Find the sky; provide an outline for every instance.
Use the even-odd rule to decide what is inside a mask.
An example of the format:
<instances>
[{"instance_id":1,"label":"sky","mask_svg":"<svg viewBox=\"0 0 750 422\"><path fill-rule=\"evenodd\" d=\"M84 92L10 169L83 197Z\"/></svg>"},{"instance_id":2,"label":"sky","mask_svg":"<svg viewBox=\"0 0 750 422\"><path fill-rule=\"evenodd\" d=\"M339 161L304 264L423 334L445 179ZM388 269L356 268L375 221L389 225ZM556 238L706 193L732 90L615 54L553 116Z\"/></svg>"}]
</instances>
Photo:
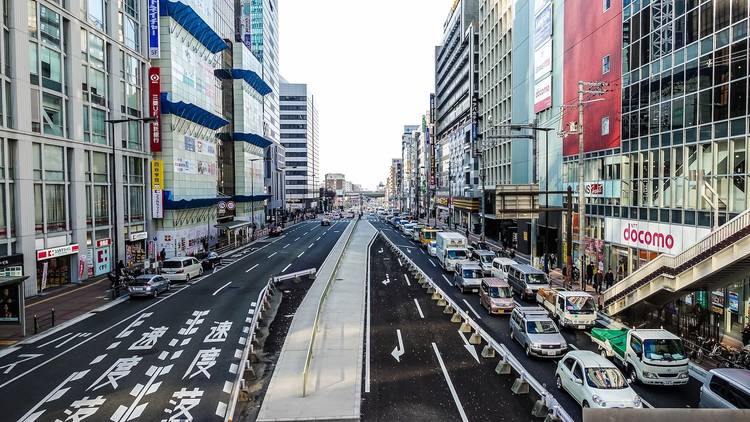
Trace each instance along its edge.
<instances>
[{"instance_id":1,"label":"sky","mask_svg":"<svg viewBox=\"0 0 750 422\"><path fill-rule=\"evenodd\" d=\"M401 157L401 137L404 125L421 123L421 116L429 109L429 95L434 89L434 47L441 42L443 24L454 0L279 0L280 74L291 83L307 83L314 96L319 115L321 182L325 173L344 173L347 180L373 190L379 182L385 182L391 159Z\"/></svg>"}]
</instances>

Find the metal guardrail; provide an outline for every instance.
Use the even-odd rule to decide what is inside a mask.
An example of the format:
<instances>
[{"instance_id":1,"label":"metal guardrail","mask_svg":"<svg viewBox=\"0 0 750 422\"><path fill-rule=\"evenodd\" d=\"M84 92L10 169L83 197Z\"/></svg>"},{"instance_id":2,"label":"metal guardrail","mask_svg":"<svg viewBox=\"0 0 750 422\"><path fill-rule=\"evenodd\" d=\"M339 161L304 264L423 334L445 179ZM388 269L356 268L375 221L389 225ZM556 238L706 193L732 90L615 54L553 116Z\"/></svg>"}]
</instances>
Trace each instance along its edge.
<instances>
[{"instance_id":1,"label":"metal guardrail","mask_svg":"<svg viewBox=\"0 0 750 422\"><path fill-rule=\"evenodd\" d=\"M313 322L312 331L309 343L302 375L303 380L302 391L302 396L306 397L307 390L306 390L315 339L321 311L327 297L331 285L331 281L334 279L339 267L342 258L351 238L351 235L358 220L352 220L347 227L342 235L346 237L340 252L337 257L335 264L330 276L326 281L326 284L319 300L315 317ZM341 243L341 238L334 247L334 251ZM322 269L328 260L328 257L321 266Z\"/></svg>"},{"instance_id":2,"label":"metal guardrail","mask_svg":"<svg viewBox=\"0 0 750 422\"><path fill-rule=\"evenodd\" d=\"M549 391L537 380L533 377L513 355L504 344L499 343L473 320L471 316L459 306L418 266L392 241L379 230L379 235L383 237L400 256L404 260L427 281L455 312L459 314L464 321L482 338L482 340L498 354L503 362L507 363L512 367L522 380L526 381L530 387L534 389L553 416L564 422L574 422L574 419L566 412Z\"/></svg>"},{"instance_id":3,"label":"metal guardrail","mask_svg":"<svg viewBox=\"0 0 750 422\"><path fill-rule=\"evenodd\" d=\"M313 279L317 272L315 268L303 270L296 272L273 277L273 281L274 283L307 275L313 275Z\"/></svg>"}]
</instances>

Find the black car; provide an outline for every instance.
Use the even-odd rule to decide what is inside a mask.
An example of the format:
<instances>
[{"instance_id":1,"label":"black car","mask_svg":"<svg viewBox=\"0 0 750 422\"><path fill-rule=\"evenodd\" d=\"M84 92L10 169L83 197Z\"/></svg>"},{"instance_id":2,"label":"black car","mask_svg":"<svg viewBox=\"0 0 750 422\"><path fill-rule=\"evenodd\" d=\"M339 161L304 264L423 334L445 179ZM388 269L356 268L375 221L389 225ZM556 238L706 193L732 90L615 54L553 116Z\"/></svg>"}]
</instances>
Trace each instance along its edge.
<instances>
[{"instance_id":1,"label":"black car","mask_svg":"<svg viewBox=\"0 0 750 422\"><path fill-rule=\"evenodd\" d=\"M200 256L196 256L200 261L203 269L208 270L212 269L221 262L221 256L216 252L210 252L206 254L205 253Z\"/></svg>"}]
</instances>

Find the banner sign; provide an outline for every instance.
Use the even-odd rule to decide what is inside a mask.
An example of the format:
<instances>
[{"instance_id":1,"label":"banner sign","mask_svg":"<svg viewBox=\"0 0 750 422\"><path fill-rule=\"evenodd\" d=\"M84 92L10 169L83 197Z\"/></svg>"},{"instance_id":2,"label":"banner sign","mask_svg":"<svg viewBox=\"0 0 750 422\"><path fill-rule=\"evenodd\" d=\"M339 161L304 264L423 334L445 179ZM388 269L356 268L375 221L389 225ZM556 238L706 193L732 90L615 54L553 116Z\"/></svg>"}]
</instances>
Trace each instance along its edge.
<instances>
[{"instance_id":1,"label":"banner sign","mask_svg":"<svg viewBox=\"0 0 750 422\"><path fill-rule=\"evenodd\" d=\"M150 125L150 140L151 152L161 152L160 126L160 93L161 89L160 84L160 67L150 67L148 72L149 78L149 116L156 119Z\"/></svg>"},{"instance_id":2,"label":"banner sign","mask_svg":"<svg viewBox=\"0 0 750 422\"><path fill-rule=\"evenodd\" d=\"M163 210L164 212L163 203L163 198L162 189L152 189L152 218L159 219L163 218Z\"/></svg>"},{"instance_id":3,"label":"banner sign","mask_svg":"<svg viewBox=\"0 0 750 422\"><path fill-rule=\"evenodd\" d=\"M164 160L154 160L150 163L152 164L151 182L151 186L152 190L157 189L162 189L164 186L163 180L164 174Z\"/></svg>"},{"instance_id":4,"label":"banner sign","mask_svg":"<svg viewBox=\"0 0 750 422\"><path fill-rule=\"evenodd\" d=\"M540 11L535 17L534 40L534 48L537 49L544 43L548 41L552 36L552 2L544 2L546 3Z\"/></svg>"},{"instance_id":5,"label":"banner sign","mask_svg":"<svg viewBox=\"0 0 750 422\"><path fill-rule=\"evenodd\" d=\"M552 106L551 89L551 76L548 76L539 82L535 84L534 99L534 112L538 113L551 107Z\"/></svg>"},{"instance_id":6,"label":"banner sign","mask_svg":"<svg viewBox=\"0 0 750 422\"><path fill-rule=\"evenodd\" d=\"M710 229L673 224L669 224L612 218L605 218L605 241L611 243L657 252L675 255L680 253L704 238L710 233Z\"/></svg>"},{"instance_id":7,"label":"banner sign","mask_svg":"<svg viewBox=\"0 0 750 422\"><path fill-rule=\"evenodd\" d=\"M435 106L436 105L435 94L430 94L430 117L429 122L434 124L435 120L435 115L436 111Z\"/></svg>"},{"instance_id":8,"label":"banner sign","mask_svg":"<svg viewBox=\"0 0 750 422\"><path fill-rule=\"evenodd\" d=\"M48 271L49 262L44 262L43 264L43 268L40 285L40 290L43 291L47 288Z\"/></svg>"},{"instance_id":9,"label":"banner sign","mask_svg":"<svg viewBox=\"0 0 750 422\"><path fill-rule=\"evenodd\" d=\"M68 255L75 254L79 252L79 244L73 244L71 245L62 246L54 248L38 250L36 252L38 262L39 261Z\"/></svg>"},{"instance_id":10,"label":"banner sign","mask_svg":"<svg viewBox=\"0 0 750 422\"><path fill-rule=\"evenodd\" d=\"M95 276L101 275L110 272L110 249L109 245L102 248L97 247L96 254Z\"/></svg>"},{"instance_id":11,"label":"banner sign","mask_svg":"<svg viewBox=\"0 0 750 422\"><path fill-rule=\"evenodd\" d=\"M159 37L159 0L148 0L148 31L149 35L148 56L151 59L155 59L160 58Z\"/></svg>"},{"instance_id":12,"label":"banner sign","mask_svg":"<svg viewBox=\"0 0 750 422\"><path fill-rule=\"evenodd\" d=\"M537 48L534 52L534 80L538 80L548 74L552 71L552 60L553 50L552 41L550 38L549 40Z\"/></svg>"}]
</instances>

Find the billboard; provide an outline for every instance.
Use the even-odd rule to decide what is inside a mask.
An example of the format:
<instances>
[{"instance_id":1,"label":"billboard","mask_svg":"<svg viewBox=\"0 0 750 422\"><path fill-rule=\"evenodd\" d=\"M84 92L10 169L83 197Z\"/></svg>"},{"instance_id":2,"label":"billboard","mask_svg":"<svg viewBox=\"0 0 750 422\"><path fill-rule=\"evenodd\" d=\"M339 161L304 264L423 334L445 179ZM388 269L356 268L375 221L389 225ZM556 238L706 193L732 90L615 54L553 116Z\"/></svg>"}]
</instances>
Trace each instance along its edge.
<instances>
[{"instance_id":1,"label":"billboard","mask_svg":"<svg viewBox=\"0 0 750 422\"><path fill-rule=\"evenodd\" d=\"M552 72L552 61L553 49L552 40L550 39L534 51L534 80L538 80Z\"/></svg>"},{"instance_id":2,"label":"billboard","mask_svg":"<svg viewBox=\"0 0 750 422\"><path fill-rule=\"evenodd\" d=\"M541 3L545 4L535 16L534 41L534 48L537 48L552 37L552 5L551 0L548 0Z\"/></svg>"},{"instance_id":3,"label":"billboard","mask_svg":"<svg viewBox=\"0 0 750 422\"><path fill-rule=\"evenodd\" d=\"M634 220L627 220L615 218L605 218L605 241L617 244L651 251L676 255L689 248L704 238L710 233L710 229L674 224L667 224Z\"/></svg>"},{"instance_id":4,"label":"billboard","mask_svg":"<svg viewBox=\"0 0 750 422\"><path fill-rule=\"evenodd\" d=\"M164 164L163 160L152 160L151 177L152 203L152 218L163 218L163 210L162 191L164 187L164 183L163 179L164 175Z\"/></svg>"},{"instance_id":5,"label":"billboard","mask_svg":"<svg viewBox=\"0 0 750 422\"><path fill-rule=\"evenodd\" d=\"M552 105L551 89L552 89L551 75L549 75L543 79L535 84L534 95L534 112L538 113L547 109L551 107Z\"/></svg>"},{"instance_id":6,"label":"billboard","mask_svg":"<svg viewBox=\"0 0 750 422\"><path fill-rule=\"evenodd\" d=\"M149 80L149 116L155 119L150 125L150 148L151 152L161 152L160 126L160 94L161 90L160 81L160 67L150 67L148 72Z\"/></svg>"},{"instance_id":7,"label":"billboard","mask_svg":"<svg viewBox=\"0 0 750 422\"><path fill-rule=\"evenodd\" d=\"M159 0L148 0L148 58L153 59L160 58L159 37Z\"/></svg>"}]
</instances>

